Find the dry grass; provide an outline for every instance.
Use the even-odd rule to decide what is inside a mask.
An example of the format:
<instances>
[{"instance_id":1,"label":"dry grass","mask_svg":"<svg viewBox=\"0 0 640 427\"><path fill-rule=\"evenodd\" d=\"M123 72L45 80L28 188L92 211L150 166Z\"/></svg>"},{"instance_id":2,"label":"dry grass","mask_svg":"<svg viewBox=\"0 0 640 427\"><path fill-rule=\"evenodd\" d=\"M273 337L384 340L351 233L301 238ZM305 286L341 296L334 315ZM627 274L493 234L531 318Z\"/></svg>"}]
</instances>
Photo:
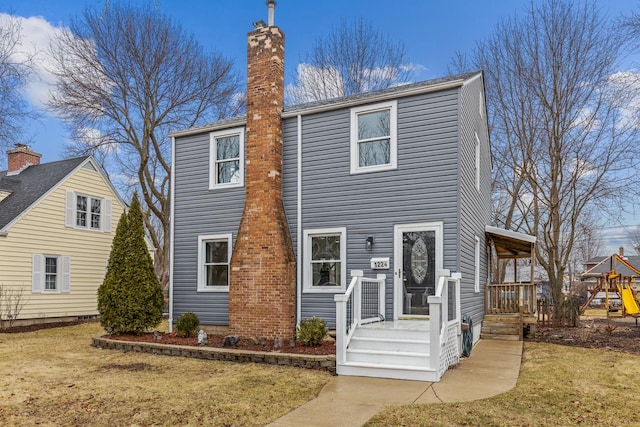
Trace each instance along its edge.
<instances>
[{"instance_id":1,"label":"dry grass","mask_svg":"<svg viewBox=\"0 0 640 427\"><path fill-rule=\"evenodd\" d=\"M640 394L637 389L640 376L640 356L610 351L579 348L540 343L525 343L522 367L517 385L513 390L493 398L472 402L449 404L390 406L370 420L366 426L567 426L574 425L599 426L640 425Z\"/></svg>"},{"instance_id":2,"label":"dry grass","mask_svg":"<svg viewBox=\"0 0 640 427\"><path fill-rule=\"evenodd\" d=\"M309 370L253 364L239 364L96 349L90 346L90 336L104 332L97 323L18 334L0 334L0 426L61 425L134 425L138 426L159 425L171 425L262 426L274 420L316 396L330 378L330 374Z\"/></svg>"}]
</instances>

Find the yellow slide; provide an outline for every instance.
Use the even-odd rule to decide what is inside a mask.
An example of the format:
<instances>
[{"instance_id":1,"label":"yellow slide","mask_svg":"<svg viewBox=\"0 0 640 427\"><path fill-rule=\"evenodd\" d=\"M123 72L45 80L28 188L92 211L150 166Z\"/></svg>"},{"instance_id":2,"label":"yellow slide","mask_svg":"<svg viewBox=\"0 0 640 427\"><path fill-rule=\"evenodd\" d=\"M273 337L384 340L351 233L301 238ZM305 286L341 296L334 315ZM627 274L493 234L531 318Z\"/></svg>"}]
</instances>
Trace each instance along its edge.
<instances>
[{"instance_id":1,"label":"yellow slide","mask_svg":"<svg viewBox=\"0 0 640 427\"><path fill-rule=\"evenodd\" d=\"M625 287L627 288L622 289L620 293L621 293L622 301L624 305L627 314L631 316L636 316L640 313L640 309L637 302L634 297L634 295L630 287Z\"/></svg>"}]
</instances>

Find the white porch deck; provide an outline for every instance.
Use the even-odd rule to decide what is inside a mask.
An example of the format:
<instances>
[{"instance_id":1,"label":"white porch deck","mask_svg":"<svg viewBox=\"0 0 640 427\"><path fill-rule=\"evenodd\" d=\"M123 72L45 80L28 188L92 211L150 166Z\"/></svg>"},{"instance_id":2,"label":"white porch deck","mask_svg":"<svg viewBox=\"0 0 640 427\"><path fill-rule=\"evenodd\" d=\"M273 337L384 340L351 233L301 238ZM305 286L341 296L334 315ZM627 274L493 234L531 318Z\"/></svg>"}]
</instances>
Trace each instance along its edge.
<instances>
[{"instance_id":1,"label":"white porch deck","mask_svg":"<svg viewBox=\"0 0 640 427\"><path fill-rule=\"evenodd\" d=\"M359 327L366 329L375 329L394 330L399 331L403 330L420 331L430 331L430 320L426 318L423 320L404 319L393 321L384 321L366 324Z\"/></svg>"}]
</instances>

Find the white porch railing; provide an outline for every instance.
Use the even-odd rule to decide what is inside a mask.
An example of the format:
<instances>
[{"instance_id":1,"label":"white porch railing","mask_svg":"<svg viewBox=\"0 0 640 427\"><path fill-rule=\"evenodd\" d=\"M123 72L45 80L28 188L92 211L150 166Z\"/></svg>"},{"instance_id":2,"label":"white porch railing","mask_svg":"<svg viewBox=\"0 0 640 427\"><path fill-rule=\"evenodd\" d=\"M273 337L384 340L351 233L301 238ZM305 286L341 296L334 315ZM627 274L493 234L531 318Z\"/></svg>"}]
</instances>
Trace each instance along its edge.
<instances>
[{"instance_id":1,"label":"white porch railing","mask_svg":"<svg viewBox=\"0 0 640 427\"><path fill-rule=\"evenodd\" d=\"M386 275L378 274L376 279L364 278L362 270L351 270L352 279L345 293L333 296L336 303L336 353L337 363L345 362L346 358L346 350L357 326L372 322L384 320L385 304L385 283Z\"/></svg>"},{"instance_id":2,"label":"white porch railing","mask_svg":"<svg viewBox=\"0 0 640 427\"><path fill-rule=\"evenodd\" d=\"M460 300L460 285L461 273L450 274L449 270L439 270L437 274L438 278L435 294L428 297L430 326L430 367L437 372L437 380L441 377L448 368L458 364L461 351L461 341L459 337L461 329Z\"/></svg>"}]
</instances>

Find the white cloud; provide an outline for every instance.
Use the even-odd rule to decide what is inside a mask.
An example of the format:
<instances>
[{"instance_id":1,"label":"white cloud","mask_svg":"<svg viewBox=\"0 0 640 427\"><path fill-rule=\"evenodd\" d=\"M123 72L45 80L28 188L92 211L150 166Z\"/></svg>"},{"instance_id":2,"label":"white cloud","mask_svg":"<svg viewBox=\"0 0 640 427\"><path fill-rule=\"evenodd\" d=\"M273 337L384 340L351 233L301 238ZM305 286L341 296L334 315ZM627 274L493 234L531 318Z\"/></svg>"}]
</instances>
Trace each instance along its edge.
<instances>
[{"instance_id":1,"label":"white cloud","mask_svg":"<svg viewBox=\"0 0 640 427\"><path fill-rule=\"evenodd\" d=\"M21 29L19 46L13 56L16 61L23 61L29 57L33 57L33 75L24 89L25 98L36 108L43 108L48 100L56 79L52 72L54 64L49 52L50 43L61 31L68 31L63 27L56 27L41 17L28 17L28 18L0 13L0 24L6 20L12 20L17 21Z\"/></svg>"}]
</instances>

